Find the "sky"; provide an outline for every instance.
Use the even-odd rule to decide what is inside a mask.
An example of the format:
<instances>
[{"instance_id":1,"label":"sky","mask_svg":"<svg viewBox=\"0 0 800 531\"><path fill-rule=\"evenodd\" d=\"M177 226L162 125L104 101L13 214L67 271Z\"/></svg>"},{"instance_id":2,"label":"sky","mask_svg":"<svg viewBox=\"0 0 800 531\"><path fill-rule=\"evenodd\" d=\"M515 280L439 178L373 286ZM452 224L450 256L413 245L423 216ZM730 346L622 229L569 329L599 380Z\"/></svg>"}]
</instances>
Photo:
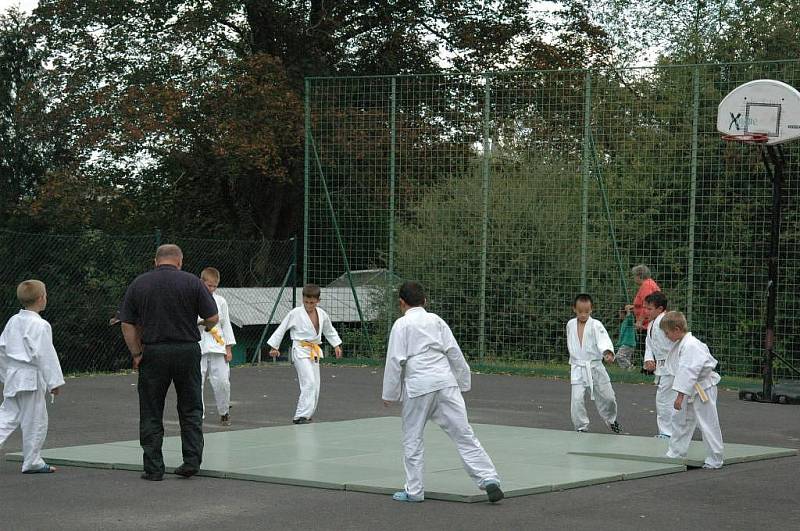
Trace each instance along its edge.
<instances>
[{"instance_id":1,"label":"sky","mask_svg":"<svg viewBox=\"0 0 800 531\"><path fill-rule=\"evenodd\" d=\"M5 12L9 8L13 6L19 6L24 12L30 13L38 4L38 0L0 0L0 12Z\"/></svg>"}]
</instances>

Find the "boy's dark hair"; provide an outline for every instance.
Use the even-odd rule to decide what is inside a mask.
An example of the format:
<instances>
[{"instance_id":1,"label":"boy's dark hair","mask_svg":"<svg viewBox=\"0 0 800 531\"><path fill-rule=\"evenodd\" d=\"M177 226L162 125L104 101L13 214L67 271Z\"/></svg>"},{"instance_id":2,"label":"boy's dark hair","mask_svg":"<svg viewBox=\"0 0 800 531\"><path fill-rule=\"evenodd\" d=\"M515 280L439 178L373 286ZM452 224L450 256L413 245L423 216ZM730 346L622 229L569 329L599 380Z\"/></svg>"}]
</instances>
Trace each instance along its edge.
<instances>
[{"instance_id":1,"label":"boy's dark hair","mask_svg":"<svg viewBox=\"0 0 800 531\"><path fill-rule=\"evenodd\" d=\"M648 295L644 298L644 302L652 305L656 308L662 308L667 311L668 307L668 300L665 294L659 290Z\"/></svg>"},{"instance_id":2,"label":"boy's dark hair","mask_svg":"<svg viewBox=\"0 0 800 531\"><path fill-rule=\"evenodd\" d=\"M405 281L400 287L398 291L398 295L407 305L414 307L422 306L425 304L426 296L423 288L421 284L415 281Z\"/></svg>"},{"instance_id":3,"label":"boy's dark hair","mask_svg":"<svg viewBox=\"0 0 800 531\"><path fill-rule=\"evenodd\" d=\"M314 284L307 284L303 286L302 295L304 297L320 299L321 293L321 289L318 285Z\"/></svg>"},{"instance_id":4,"label":"boy's dark hair","mask_svg":"<svg viewBox=\"0 0 800 531\"><path fill-rule=\"evenodd\" d=\"M577 305L578 302L587 302L591 305L593 306L593 302L592 298L589 294L585 293L581 293L577 295L576 296L574 300L573 305L573 306Z\"/></svg>"}]
</instances>

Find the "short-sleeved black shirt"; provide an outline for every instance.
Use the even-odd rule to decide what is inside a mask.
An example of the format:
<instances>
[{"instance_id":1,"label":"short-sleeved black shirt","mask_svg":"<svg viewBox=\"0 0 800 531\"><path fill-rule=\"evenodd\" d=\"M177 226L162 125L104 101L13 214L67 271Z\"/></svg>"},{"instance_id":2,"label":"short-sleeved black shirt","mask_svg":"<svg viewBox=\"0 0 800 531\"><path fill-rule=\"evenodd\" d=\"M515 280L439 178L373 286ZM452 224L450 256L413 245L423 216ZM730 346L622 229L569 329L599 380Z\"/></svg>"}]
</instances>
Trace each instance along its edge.
<instances>
[{"instance_id":1,"label":"short-sleeved black shirt","mask_svg":"<svg viewBox=\"0 0 800 531\"><path fill-rule=\"evenodd\" d=\"M197 325L198 315L204 319L218 313L215 301L203 283L199 278L172 265L159 265L156 269L140 275L128 286L118 317L122 322L142 326L142 344L185 342L198 342L201 336Z\"/></svg>"}]
</instances>

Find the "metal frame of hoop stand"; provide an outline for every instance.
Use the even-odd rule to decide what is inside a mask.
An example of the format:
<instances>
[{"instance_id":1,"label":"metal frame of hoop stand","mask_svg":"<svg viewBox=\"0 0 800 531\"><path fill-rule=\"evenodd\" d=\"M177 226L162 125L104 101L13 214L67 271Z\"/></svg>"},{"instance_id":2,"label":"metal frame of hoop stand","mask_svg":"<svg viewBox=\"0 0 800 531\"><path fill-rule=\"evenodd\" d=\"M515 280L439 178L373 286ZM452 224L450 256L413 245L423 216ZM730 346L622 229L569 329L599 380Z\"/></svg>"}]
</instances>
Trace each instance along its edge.
<instances>
[{"instance_id":1,"label":"metal frame of hoop stand","mask_svg":"<svg viewBox=\"0 0 800 531\"><path fill-rule=\"evenodd\" d=\"M768 260L767 308L764 338L764 358L762 368L763 385L761 393L741 390L739 394L740 399L763 402L796 403L784 394L777 395L774 391L773 362L776 357L792 371L800 375L800 371L774 350L778 278L778 257L781 227L782 187L786 157L780 145L767 145L768 138L767 134L751 133L736 135L723 135L722 140L759 145L762 160L772 184L772 213Z\"/></svg>"}]
</instances>

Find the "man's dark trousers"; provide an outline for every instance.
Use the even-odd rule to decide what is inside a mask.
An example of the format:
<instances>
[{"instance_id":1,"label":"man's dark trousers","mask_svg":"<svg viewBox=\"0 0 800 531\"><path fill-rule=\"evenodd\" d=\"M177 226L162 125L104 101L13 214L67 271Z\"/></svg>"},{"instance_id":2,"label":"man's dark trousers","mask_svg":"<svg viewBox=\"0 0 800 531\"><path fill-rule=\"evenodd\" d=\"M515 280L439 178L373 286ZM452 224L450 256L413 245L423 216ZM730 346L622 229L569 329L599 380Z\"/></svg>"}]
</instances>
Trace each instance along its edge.
<instances>
[{"instance_id":1,"label":"man's dark trousers","mask_svg":"<svg viewBox=\"0 0 800 531\"><path fill-rule=\"evenodd\" d=\"M174 382L177 396L177 407L181 431L182 451L184 464L190 469L199 470L201 462L204 442L202 428L202 398L200 365L201 351L198 343L166 343L145 345L142 359L139 368L138 386L140 413L140 441L143 451L143 469L146 474L163 475L165 467L162 452L162 445L164 433L163 418L165 400L170 384Z\"/></svg>"}]
</instances>

